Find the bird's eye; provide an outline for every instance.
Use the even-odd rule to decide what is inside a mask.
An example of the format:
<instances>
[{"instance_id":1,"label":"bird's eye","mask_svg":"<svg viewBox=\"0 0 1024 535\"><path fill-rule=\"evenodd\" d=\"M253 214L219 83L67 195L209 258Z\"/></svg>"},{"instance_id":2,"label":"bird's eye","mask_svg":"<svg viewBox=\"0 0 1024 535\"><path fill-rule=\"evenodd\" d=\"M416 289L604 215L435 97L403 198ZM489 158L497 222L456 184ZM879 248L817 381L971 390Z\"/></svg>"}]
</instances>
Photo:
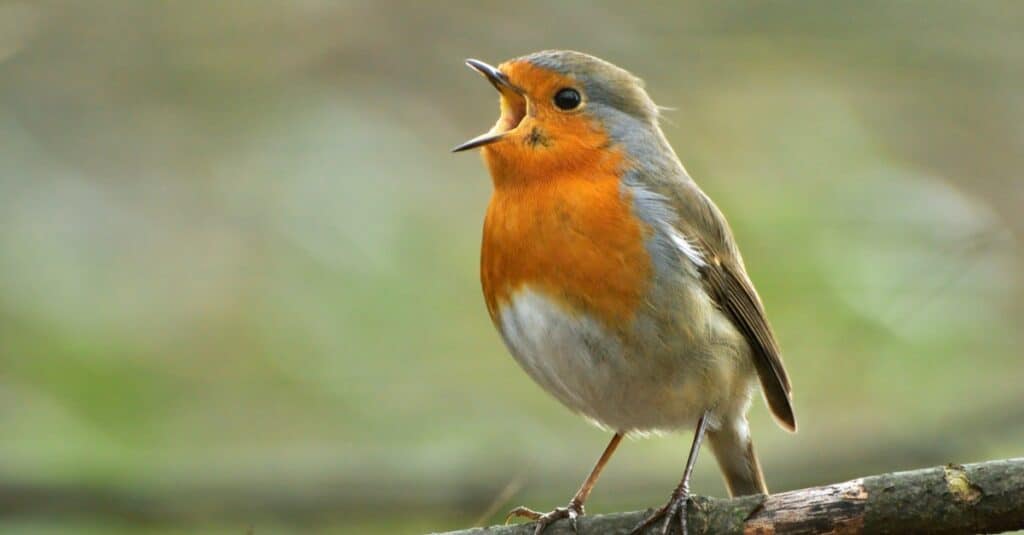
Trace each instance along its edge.
<instances>
[{"instance_id":1,"label":"bird's eye","mask_svg":"<svg viewBox=\"0 0 1024 535\"><path fill-rule=\"evenodd\" d=\"M559 109L566 110L571 110L577 108L580 104L582 99L578 91L571 88L564 88L557 92L554 97L554 103Z\"/></svg>"}]
</instances>

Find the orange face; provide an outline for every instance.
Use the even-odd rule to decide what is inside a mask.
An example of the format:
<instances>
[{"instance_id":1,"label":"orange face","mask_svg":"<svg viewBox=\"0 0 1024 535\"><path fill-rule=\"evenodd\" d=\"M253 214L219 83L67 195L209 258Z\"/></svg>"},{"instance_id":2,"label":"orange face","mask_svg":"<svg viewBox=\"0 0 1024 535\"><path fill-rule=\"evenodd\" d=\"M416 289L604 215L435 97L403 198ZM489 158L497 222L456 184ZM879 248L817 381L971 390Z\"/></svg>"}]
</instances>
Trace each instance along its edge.
<instances>
[{"instance_id":1,"label":"orange face","mask_svg":"<svg viewBox=\"0 0 1024 535\"><path fill-rule=\"evenodd\" d=\"M470 62L471 66L485 75L499 91L501 116L489 132L455 149L456 151L481 146L496 186L536 179L551 180L565 172L571 172L584 166L609 165L621 161L621 155L612 154L607 134L598 121L587 115L587 96L576 80L522 60L515 60L501 64L497 70L479 62Z\"/></svg>"}]
</instances>

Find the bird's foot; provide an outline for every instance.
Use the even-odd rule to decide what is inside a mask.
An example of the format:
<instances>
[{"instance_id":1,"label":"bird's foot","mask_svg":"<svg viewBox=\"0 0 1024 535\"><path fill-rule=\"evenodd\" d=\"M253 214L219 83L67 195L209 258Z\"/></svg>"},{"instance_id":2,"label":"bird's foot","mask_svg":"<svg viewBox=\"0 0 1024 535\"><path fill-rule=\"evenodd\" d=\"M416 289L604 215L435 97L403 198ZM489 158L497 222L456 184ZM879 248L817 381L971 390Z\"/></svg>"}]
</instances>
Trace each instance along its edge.
<instances>
[{"instance_id":1,"label":"bird's foot","mask_svg":"<svg viewBox=\"0 0 1024 535\"><path fill-rule=\"evenodd\" d=\"M665 505L652 513L642 522L629 531L629 535L636 535L647 532L649 528L662 519L661 527L655 532L661 535L670 535L673 523L679 527L679 532L683 535L687 535L687 519L688 507L691 502L689 492L685 490L681 492L676 492Z\"/></svg>"},{"instance_id":2,"label":"bird's foot","mask_svg":"<svg viewBox=\"0 0 1024 535\"><path fill-rule=\"evenodd\" d=\"M534 535L540 535L548 526L557 521L564 518L568 518L574 533L578 533L577 518L585 514L583 505L578 503L574 500L569 503L567 507L558 507L547 513L543 513L521 506L510 511L505 520L506 524L514 517L518 517L527 518L537 523L534 531Z\"/></svg>"}]
</instances>

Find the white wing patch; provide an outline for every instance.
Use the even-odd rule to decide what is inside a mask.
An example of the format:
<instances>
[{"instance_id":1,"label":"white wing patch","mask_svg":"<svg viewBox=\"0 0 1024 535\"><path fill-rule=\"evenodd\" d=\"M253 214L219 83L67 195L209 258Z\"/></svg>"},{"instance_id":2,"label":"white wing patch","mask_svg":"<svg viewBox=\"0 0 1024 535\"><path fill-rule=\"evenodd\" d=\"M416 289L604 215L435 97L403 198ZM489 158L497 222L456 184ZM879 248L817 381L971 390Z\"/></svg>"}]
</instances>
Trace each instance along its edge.
<instances>
[{"instance_id":1,"label":"white wing patch","mask_svg":"<svg viewBox=\"0 0 1024 535\"><path fill-rule=\"evenodd\" d=\"M708 265L702 253L688 238L673 227L666 225L666 231L670 237L673 243L685 257L698 267L702 268Z\"/></svg>"}]
</instances>

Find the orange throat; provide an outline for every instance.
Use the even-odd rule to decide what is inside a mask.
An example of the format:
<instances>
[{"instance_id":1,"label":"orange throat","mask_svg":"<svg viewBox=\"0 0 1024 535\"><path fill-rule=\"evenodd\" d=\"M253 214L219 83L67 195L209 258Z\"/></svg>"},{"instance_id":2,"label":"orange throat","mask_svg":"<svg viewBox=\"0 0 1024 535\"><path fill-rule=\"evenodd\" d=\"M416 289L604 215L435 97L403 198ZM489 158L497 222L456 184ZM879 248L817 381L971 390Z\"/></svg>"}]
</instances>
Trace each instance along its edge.
<instances>
[{"instance_id":1,"label":"orange throat","mask_svg":"<svg viewBox=\"0 0 1024 535\"><path fill-rule=\"evenodd\" d=\"M605 149L604 154L612 156L590 161L590 165L581 165L578 160L571 167L553 166L543 173L537 166L520 166L518 175L510 166L507 152L486 154L495 180L495 190L488 208L483 232L481 276L486 303L492 319L498 322L501 308L515 298L517 292L527 287L562 305L570 314L586 314L616 330L623 330L631 323L649 288L652 268L644 240L649 230L632 212L631 199L624 197L620 184L621 154Z\"/></svg>"}]
</instances>

